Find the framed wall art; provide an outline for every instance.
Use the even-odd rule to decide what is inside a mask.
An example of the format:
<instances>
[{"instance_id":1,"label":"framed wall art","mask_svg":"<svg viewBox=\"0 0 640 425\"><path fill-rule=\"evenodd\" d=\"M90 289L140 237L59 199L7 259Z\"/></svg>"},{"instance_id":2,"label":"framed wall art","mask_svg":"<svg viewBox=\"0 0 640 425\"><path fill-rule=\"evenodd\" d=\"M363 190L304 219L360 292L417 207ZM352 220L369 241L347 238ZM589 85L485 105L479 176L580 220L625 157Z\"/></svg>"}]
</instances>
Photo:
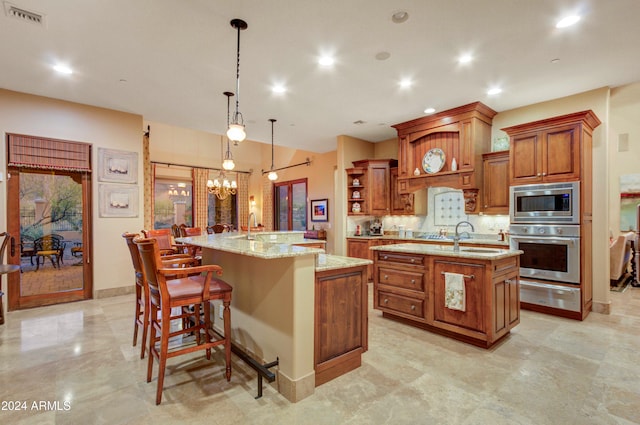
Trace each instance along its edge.
<instances>
[{"instance_id":1,"label":"framed wall art","mask_svg":"<svg viewBox=\"0 0 640 425\"><path fill-rule=\"evenodd\" d=\"M99 184L99 217L138 217L138 186L128 185L104 184Z\"/></svg>"},{"instance_id":2,"label":"framed wall art","mask_svg":"<svg viewBox=\"0 0 640 425\"><path fill-rule=\"evenodd\" d=\"M132 152L108 149L98 148L98 181L105 182L136 184L138 171L138 156L137 152Z\"/></svg>"},{"instance_id":3,"label":"framed wall art","mask_svg":"<svg viewBox=\"0 0 640 425\"><path fill-rule=\"evenodd\" d=\"M328 221L328 199L321 199L317 200L310 200L311 206L311 221L318 222L324 222Z\"/></svg>"}]
</instances>

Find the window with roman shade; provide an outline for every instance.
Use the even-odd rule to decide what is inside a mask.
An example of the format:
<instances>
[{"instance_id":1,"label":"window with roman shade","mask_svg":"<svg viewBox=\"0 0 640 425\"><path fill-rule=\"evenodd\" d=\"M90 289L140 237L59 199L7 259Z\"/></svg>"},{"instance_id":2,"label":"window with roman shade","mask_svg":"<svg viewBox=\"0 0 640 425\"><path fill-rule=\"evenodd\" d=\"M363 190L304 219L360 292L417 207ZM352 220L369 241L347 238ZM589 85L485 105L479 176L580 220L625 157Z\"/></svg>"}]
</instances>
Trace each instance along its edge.
<instances>
[{"instance_id":1,"label":"window with roman shade","mask_svg":"<svg viewBox=\"0 0 640 425\"><path fill-rule=\"evenodd\" d=\"M8 167L14 167L40 169L60 170L82 172L91 172L91 145L87 143L69 141L33 136L14 134L8 134Z\"/></svg>"}]
</instances>

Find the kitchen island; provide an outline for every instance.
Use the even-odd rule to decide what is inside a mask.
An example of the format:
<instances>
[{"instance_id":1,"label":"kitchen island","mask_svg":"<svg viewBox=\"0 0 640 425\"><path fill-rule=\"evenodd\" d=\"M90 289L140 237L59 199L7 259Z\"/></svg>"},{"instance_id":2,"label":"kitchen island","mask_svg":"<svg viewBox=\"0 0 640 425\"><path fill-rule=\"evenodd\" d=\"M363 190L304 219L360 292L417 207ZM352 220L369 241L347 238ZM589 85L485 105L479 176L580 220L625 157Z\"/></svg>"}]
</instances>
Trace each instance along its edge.
<instances>
[{"instance_id":1,"label":"kitchen island","mask_svg":"<svg viewBox=\"0 0 640 425\"><path fill-rule=\"evenodd\" d=\"M449 245L405 243L370 247L374 252L374 308L382 311L384 317L442 334L480 346L488 348L507 335L520 321L519 288L519 256L523 251L496 248L462 247L458 253ZM448 278L459 279L459 286L445 282ZM461 296L460 303L452 303L452 297Z\"/></svg>"},{"instance_id":2,"label":"kitchen island","mask_svg":"<svg viewBox=\"0 0 640 425\"><path fill-rule=\"evenodd\" d=\"M247 240L247 234L227 233L177 239L202 248L203 264L219 264L223 269L223 279L233 287L231 310L232 342L261 364L279 360L276 382L278 391L290 401L296 402L312 394L316 386L358 367L361 355L367 348L367 291L366 268L372 261L324 254L322 249L304 247L317 245L318 240L304 240L304 232L262 232L254 235L256 240ZM223 329L222 320L217 314L220 306L214 303L215 319L214 328Z\"/></svg>"}]
</instances>

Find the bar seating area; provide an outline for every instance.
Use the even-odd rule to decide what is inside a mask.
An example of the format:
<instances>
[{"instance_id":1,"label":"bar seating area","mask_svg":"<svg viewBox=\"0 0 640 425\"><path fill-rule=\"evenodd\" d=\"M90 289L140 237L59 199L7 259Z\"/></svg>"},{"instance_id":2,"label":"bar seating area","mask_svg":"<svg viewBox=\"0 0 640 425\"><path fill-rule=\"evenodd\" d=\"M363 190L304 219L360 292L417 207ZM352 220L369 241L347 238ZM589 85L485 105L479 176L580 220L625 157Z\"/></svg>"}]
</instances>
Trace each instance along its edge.
<instances>
[{"instance_id":1,"label":"bar seating area","mask_svg":"<svg viewBox=\"0 0 640 425\"><path fill-rule=\"evenodd\" d=\"M156 405L161 403L167 359L205 349L207 359L211 359L211 349L220 345L224 346L225 358L225 377L228 382L231 377L231 349L230 336L231 332L230 309L232 287L216 276L222 274L222 267L215 265L201 266L198 260L187 254L161 255L158 238L143 238L134 233L125 233L121 236L125 239L130 252L134 271L136 300L134 320L133 346L137 345L138 330L142 330L140 358L145 358L145 351L149 352L147 371L147 383L152 381L154 357L158 362L158 371L156 397ZM211 305L212 300L222 300L224 331L223 336L213 329Z\"/></svg>"}]
</instances>

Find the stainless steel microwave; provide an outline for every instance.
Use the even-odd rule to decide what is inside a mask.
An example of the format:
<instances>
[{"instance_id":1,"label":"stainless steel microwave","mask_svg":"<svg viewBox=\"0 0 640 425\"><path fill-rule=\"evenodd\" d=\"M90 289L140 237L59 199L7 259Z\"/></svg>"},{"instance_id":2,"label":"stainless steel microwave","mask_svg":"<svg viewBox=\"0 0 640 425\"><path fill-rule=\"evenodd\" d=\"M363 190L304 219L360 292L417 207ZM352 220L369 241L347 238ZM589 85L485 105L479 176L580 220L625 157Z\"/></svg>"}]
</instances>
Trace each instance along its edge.
<instances>
[{"instance_id":1,"label":"stainless steel microwave","mask_svg":"<svg viewBox=\"0 0 640 425\"><path fill-rule=\"evenodd\" d=\"M510 186L510 223L522 223L533 224L537 223L556 224L580 224L580 181L572 182Z\"/></svg>"}]
</instances>

